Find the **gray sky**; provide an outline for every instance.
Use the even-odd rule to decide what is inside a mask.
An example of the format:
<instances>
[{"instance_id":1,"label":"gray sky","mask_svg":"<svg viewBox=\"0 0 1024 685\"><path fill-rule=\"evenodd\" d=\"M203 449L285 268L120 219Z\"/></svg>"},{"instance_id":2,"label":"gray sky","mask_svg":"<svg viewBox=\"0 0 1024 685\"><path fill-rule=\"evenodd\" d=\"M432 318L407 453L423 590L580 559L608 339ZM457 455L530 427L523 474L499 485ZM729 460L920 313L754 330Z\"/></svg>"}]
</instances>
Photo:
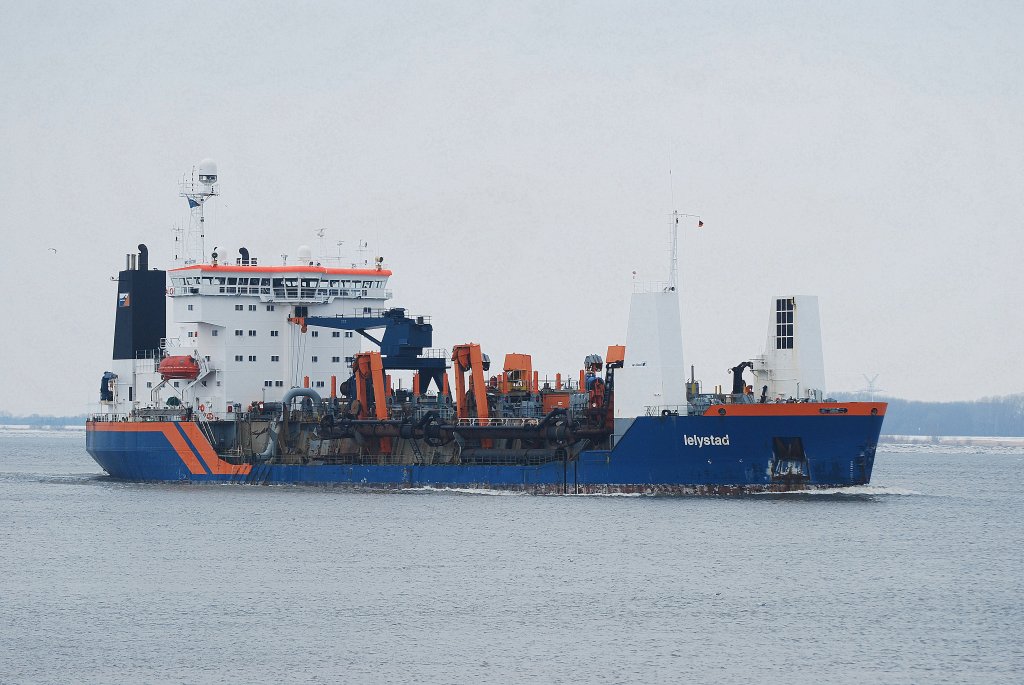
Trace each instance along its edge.
<instances>
[{"instance_id":1,"label":"gray sky","mask_svg":"<svg viewBox=\"0 0 1024 685\"><path fill-rule=\"evenodd\" d=\"M393 270L394 305L433 316L438 346L476 340L499 362L505 352L531 352L537 369L576 374L585 355L624 341L632 270L648 281L666 278L667 215L673 208L703 215L706 226L683 237L685 359L708 384L729 382L725 369L763 349L769 298L776 293L819 295L829 388L858 389L868 373L889 393L917 400L967 399L1024 391L1024 291L1020 283L1024 214L1024 6L1018 3L766 2L544 3L138 3L2 3L0 7L0 208L0 285L0 411L49 413L86 412L110 357L116 292L110 280L139 241L149 243L153 265L170 266L170 227L188 220L175 183L192 164L209 155L219 163L222 196L213 203L208 244L233 255L240 244L265 261L315 241L314 230L327 227L329 241L369 239Z\"/></svg>"}]
</instances>

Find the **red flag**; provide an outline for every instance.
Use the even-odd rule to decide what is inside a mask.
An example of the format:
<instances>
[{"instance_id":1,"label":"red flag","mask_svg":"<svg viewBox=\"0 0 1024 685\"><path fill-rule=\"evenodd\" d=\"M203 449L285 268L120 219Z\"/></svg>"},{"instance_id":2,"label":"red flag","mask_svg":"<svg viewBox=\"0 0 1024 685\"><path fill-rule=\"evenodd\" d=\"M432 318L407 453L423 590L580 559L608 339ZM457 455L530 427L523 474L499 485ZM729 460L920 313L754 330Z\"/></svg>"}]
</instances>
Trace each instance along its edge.
<instances>
[{"instance_id":1,"label":"red flag","mask_svg":"<svg viewBox=\"0 0 1024 685\"><path fill-rule=\"evenodd\" d=\"M704 226L704 222L702 220L698 220L698 224L697 227L700 228Z\"/></svg>"}]
</instances>

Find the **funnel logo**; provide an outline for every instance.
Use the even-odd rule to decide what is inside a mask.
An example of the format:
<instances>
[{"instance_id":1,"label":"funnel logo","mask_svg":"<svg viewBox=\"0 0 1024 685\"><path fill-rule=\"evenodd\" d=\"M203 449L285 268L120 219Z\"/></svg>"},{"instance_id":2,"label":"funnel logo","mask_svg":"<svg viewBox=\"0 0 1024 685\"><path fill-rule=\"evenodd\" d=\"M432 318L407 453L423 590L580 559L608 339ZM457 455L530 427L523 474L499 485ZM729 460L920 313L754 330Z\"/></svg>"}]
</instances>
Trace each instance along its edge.
<instances>
[{"instance_id":1,"label":"funnel logo","mask_svg":"<svg viewBox=\"0 0 1024 685\"><path fill-rule=\"evenodd\" d=\"M129 293L119 293L118 298L118 307L130 307L130 297Z\"/></svg>"},{"instance_id":2,"label":"funnel logo","mask_svg":"<svg viewBox=\"0 0 1024 685\"><path fill-rule=\"evenodd\" d=\"M688 435L684 435L684 445L689 446L696 446L700 448L707 446L730 446L730 439L728 434L722 436L710 436Z\"/></svg>"}]
</instances>

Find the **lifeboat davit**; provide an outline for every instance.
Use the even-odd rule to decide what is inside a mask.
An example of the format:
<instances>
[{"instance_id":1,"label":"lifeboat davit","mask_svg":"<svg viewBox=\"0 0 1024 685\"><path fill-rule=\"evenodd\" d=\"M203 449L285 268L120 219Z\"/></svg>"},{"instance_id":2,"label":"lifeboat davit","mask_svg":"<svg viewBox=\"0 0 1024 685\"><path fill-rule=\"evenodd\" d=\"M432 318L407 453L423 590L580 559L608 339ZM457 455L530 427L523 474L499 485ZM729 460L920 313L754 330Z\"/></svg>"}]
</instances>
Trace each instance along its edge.
<instances>
[{"instance_id":1,"label":"lifeboat davit","mask_svg":"<svg viewBox=\"0 0 1024 685\"><path fill-rule=\"evenodd\" d=\"M179 379L194 380L198 377L200 368L197 360L190 356L170 356L161 361L159 365L158 370L163 380Z\"/></svg>"}]
</instances>

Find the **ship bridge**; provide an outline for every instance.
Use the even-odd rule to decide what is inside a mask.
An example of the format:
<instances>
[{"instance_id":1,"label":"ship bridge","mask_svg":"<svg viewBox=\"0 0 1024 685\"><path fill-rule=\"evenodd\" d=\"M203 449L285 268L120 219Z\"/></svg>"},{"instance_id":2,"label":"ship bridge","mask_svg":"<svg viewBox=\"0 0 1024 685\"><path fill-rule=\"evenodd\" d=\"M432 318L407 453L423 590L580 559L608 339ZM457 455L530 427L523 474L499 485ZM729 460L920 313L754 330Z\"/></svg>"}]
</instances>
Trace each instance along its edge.
<instances>
[{"instance_id":1,"label":"ship bridge","mask_svg":"<svg viewBox=\"0 0 1024 685\"><path fill-rule=\"evenodd\" d=\"M192 296L239 296L256 297L262 302L307 304L329 303L335 298L389 300L392 294L386 287L391 271L383 268L367 269L314 266L277 266L204 264L187 266L171 270L168 294L173 297Z\"/></svg>"}]
</instances>

